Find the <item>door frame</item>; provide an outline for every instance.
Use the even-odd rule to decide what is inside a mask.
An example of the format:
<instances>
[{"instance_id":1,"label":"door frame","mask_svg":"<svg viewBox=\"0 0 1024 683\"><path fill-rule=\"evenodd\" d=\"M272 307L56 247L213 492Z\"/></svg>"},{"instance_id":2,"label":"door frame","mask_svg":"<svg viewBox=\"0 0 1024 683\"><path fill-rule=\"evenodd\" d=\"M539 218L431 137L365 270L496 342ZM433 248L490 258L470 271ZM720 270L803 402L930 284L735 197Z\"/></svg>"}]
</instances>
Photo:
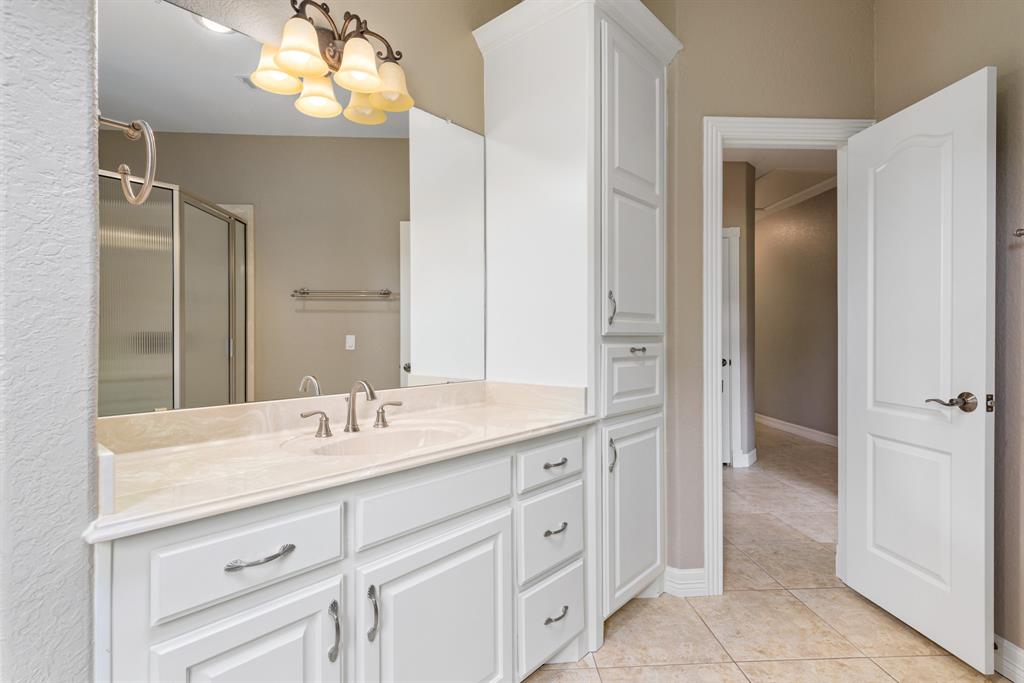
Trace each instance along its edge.
<instances>
[{"instance_id":1,"label":"door frame","mask_svg":"<svg viewBox=\"0 0 1024 683\"><path fill-rule=\"evenodd\" d=\"M703 409L702 427L703 447L703 498L704 578L706 595L720 595L723 591L723 553L724 537L722 499L722 416L720 395L721 369L721 295L722 164L724 148L769 149L829 149L837 151L838 221L837 225L839 333L839 491L843 495L844 413L845 363L844 359L845 263L845 217L846 195L845 148L848 138L876 123L870 119L705 117L703 123ZM845 558L841 546L837 547L837 573L842 579ZM839 522L840 536L845 522L840 506Z\"/></svg>"},{"instance_id":2,"label":"door frame","mask_svg":"<svg viewBox=\"0 0 1024 683\"><path fill-rule=\"evenodd\" d=\"M741 386L742 362L740 343L739 256L742 236L740 227L722 227L721 234L723 240L729 240L730 286L730 295L728 305L730 322L729 333L729 359L730 363L729 384L729 427L730 441L729 464L736 467L736 455L738 451L742 453L742 438L741 427L743 423L742 416ZM743 466L749 466L753 462L745 462ZM723 454L722 464L726 462Z\"/></svg>"}]
</instances>

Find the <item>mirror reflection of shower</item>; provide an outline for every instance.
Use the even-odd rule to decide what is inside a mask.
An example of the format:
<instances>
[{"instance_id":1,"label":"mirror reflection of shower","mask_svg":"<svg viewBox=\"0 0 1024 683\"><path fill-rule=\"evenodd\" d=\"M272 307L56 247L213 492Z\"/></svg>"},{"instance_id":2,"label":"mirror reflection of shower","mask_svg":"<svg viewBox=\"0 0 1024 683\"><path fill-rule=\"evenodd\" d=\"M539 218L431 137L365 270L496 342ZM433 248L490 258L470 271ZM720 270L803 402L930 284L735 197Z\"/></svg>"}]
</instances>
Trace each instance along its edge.
<instances>
[{"instance_id":1,"label":"mirror reflection of shower","mask_svg":"<svg viewBox=\"0 0 1024 683\"><path fill-rule=\"evenodd\" d=\"M145 205L133 206L124 199L116 173L100 172L100 319L99 416L244 402L246 395L247 310L246 273L248 220L219 206L196 197L172 184L157 183Z\"/></svg>"}]
</instances>

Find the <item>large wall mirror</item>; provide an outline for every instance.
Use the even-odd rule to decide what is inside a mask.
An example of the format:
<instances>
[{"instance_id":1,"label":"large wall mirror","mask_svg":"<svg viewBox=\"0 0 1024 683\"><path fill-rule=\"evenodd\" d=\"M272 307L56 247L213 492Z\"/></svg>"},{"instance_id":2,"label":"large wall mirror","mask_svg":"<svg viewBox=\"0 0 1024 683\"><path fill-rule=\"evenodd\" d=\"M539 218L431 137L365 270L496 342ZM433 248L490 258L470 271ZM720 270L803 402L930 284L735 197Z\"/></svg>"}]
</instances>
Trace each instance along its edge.
<instances>
[{"instance_id":1,"label":"large wall mirror","mask_svg":"<svg viewBox=\"0 0 1024 683\"><path fill-rule=\"evenodd\" d=\"M324 394L346 393L356 379L368 379L377 389L484 378L484 138L419 109L390 115L380 125L360 125L342 117L315 119L296 111L294 100L256 89L248 79L260 56L260 44L243 34L217 26L165 0L99 0L99 105L104 118L149 121L156 134L156 184L144 205L131 205L121 192L117 168L127 162L133 170L145 168L144 147L112 129L99 132L100 194L100 365L99 408L100 416L298 397L303 376L315 375ZM347 103L350 94L336 87L338 102Z\"/></svg>"}]
</instances>

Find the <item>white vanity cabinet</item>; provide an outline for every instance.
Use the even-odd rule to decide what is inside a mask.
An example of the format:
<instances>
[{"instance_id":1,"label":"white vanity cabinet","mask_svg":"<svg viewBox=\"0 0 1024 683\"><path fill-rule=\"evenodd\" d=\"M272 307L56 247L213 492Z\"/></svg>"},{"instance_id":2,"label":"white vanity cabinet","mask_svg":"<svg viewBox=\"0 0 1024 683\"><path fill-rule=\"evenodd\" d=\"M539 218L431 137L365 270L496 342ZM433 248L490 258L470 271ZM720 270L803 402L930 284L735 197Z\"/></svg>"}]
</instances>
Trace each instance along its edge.
<instances>
[{"instance_id":1,"label":"white vanity cabinet","mask_svg":"<svg viewBox=\"0 0 1024 683\"><path fill-rule=\"evenodd\" d=\"M601 39L601 86L600 91L601 131L602 293L606 292L601 331L607 335L644 335L663 334L665 326L665 180L665 66L614 21L602 16L599 20Z\"/></svg>"},{"instance_id":2,"label":"white vanity cabinet","mask_svg":"<svg viewBox=\"0 0 1024 683\"><path fill-rule=\"evenodd\" d=\"M588 484L598 464L593 427L582 427L354 483L122 537L97 545L97 679L101 681L331 682L480 681L516 683L582 635L587 629L586 615L600 606L587 602L598 550L589 542L597 533L587 527Z\"/></svg>"},{"instance_id":3,"label":"white vanity cabinet","mask_svg":"<svg viewBox=\"0 0 1024 683\"><path fill-rule=\"evenodd\" d=\"M657 593L665 567L665 535L666 247L667 68L682 45L640 0L525 0L474 32L485 63L487 223L487 377L512 382L541 381L588 388L589 408L601 418L603 467L598 471L601 566L600 617L605 617L648 588ZM600 633L587 644L592 651L602 644Z\"/></svg>"},{"instance_id":4,"label":"white vanity cabinet","mask_svg":"<svg viewBox=\"0 0 1024 683\"><path fill-rule=\"evenodd\" d=\"M395 554L357 569L356 593L360 604L353 638L357 644L357 680L366 683L432 681L513 681L513 591L511 553L512 522L509 510Z\"/></svg>"},{"instance_id":5,"label":"white vanity cabinet","mask_svg":"<svg viewBox=\"0 0 1024 683\"><path fill-rule=\"evenodd\" d=\"M189 681L268 683L294 682L298 683L341 682L343 667L341 628L342 578L336 577L291 593L202 628L151 646L149 651L150 667L148 680L163 683L182 683Z\"/></svg>"},{"instance_id":6,"label":"white vanity cabinet","mask_svg":"<svg viewBox=\"0 0 1024 683\"><path fill-rule=\"evenodd\" d=\"M603 428L604 466L603 504L605 536L605 594L606 616L612 613L658 578L664 568L664 501L663 496L664 448L663 415L659 414L608 422Z\"/></svg>"}]
</instances>

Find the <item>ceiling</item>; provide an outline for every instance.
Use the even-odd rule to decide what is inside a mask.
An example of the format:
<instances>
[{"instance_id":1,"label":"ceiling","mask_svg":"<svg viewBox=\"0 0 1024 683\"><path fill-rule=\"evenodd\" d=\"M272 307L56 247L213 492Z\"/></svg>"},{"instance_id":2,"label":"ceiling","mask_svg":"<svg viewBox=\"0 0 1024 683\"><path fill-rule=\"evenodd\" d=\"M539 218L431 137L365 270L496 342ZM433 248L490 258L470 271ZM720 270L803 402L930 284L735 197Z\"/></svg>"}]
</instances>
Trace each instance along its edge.
<instances>
[{"instance_id":1,"label":"ceiling","mask_svg":"<svg viewBox=\"0 0 1024 683\"><path fill-rule=\"evenodd\" d=\"M257 65L261 44L241 33L218 34L200 25L193 14L163 0L98 0L98 34L99 108L105 117L123 120L146 119L156 131L204 133L298 136L408 138L408 114L390 114L386 123L374 127L352 123L341 116L330 119L315 119L302 114L293 107L295 96L274 95L252 87L244 79ZM346 106L350 93L336 86L336 96Z\"/></svg>"},{"instance_id":2,"label":"ceiling","mask_svg":"<svg viewBox=\"0 0 1024 683\"><path fill-rule=\"evenodd\" d=\"M790 170L828 172L834 175L836 170L836 150L753 149L734 149L728 148L723 150L723 161L745 161L752 164L756 170L756 177L759 178L775 170Z\"/></svg>"}]
</instances>

